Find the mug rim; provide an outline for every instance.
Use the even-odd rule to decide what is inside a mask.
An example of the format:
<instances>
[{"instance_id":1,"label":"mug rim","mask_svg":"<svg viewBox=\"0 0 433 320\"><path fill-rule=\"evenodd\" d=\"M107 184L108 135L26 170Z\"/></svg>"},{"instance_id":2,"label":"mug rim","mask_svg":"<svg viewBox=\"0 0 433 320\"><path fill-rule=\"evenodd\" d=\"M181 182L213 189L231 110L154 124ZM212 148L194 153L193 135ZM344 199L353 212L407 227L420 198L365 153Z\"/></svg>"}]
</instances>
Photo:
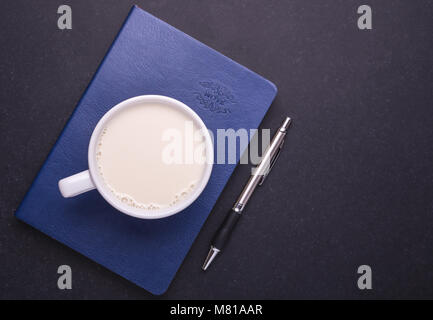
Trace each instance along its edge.
<instances>
[{"instance_id":1,"label":"mug rim","mask_svg":"<svg viewBox=\"0 0 433 320\"><path fill-rule=\"evenodd\" d=\"M90 176L97 190L109 204L118 210L127 215L142 219L157 219L167 217L176 214L190 206L202 193L209 181L213 167L213 161L214 153L212 140L205 124L195 111L182 102L170 97L159 95L141 95L124 100L119 103L106 112L98 122L94 129L89 143L88 152L88 160ZM99 173L97 169L96 153L97 151L97 143L105 124L119 111L140 102L153 102L161 102L173 106L187 114L199 127L204 133L206 148L206 157L205 170L201 179L193 193L185 200L174 206L149 210L133 207L123 203L109 190Z\"/></svg>"}]
</instances>

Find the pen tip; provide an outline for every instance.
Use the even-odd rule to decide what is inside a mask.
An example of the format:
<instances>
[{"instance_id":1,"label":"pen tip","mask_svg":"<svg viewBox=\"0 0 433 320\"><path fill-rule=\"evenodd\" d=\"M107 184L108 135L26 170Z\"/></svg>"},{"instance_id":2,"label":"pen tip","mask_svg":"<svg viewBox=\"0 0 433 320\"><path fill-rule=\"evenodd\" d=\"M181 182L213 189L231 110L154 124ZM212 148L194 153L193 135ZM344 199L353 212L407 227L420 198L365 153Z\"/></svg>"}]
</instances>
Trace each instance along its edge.
<instances>
[{"instance_id":1,"label":"pen tip","mask_svg":"<svg viewBox=\"0 0 433 320\"><path fill-rule=\"evenodd\" d=\"M202 268L205 272L215 258L220 251L220 250L216 248L213 246L212 245L207 256L202 267Z\"/></svg>"}]
</instances>

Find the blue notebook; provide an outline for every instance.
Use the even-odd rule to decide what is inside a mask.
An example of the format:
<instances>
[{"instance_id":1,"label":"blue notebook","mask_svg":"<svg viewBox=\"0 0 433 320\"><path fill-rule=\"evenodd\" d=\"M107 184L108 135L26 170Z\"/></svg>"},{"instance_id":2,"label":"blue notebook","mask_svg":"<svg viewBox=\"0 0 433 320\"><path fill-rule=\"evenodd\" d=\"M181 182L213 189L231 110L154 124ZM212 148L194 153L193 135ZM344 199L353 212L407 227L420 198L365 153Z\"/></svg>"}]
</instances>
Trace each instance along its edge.
<instances>
[{"instance_id":1,"label":"blue notebook","mask_svg":"<svg viewBox=\"0 0 433 320\"><path fill-rule=\"evenodd\" d=\"M156 220L141 220L122 214L111 207L96 190L68 199L61 197L57 180L87 169L87 149L92 132L98 121L111 107L128 98L140 95L153 94L170 96L183 102L195 110L216 137L216 129L257 128L276 95L277 89L272 83L139 8L134 6L80 101L16 213L16 217L152 293L161 294L166 291L206 219L235 168L235 164L215 164L209 183L202 194L190 207L172 217Z\"/></svg>"}]
</instances>

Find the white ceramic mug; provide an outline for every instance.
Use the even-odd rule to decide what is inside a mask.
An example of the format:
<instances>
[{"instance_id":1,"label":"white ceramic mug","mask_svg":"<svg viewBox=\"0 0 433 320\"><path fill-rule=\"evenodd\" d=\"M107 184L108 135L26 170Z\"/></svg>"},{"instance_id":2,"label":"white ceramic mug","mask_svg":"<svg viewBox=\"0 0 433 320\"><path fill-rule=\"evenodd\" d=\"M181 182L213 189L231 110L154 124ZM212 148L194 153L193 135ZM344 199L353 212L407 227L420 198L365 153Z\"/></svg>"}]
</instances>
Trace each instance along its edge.
<instances>
[{"instance_id":1,"label":"white ceramic mug","mask_svg":"<svg viewBox=\"0 0 433 320\"><path fill-rule=\"evenodd\" d=\"M88 161L89 169L66 178L60 180L58 184L61 194L66 198L73 197L96 188L106 201L116 209L128 215L139 218L146 219L156 219L170 216L179 212L186 208L196 200L202 192L207 184L211 174L213 163L213 144L209 133L203 121L190 107L179 101L165 96L155 95L145 95L128 99L118 104L111 109L100 119L93 132L90 141L88 151ZM153 210L149 210L133 207L121 202L108 188L104 182L97 169L97 162L96 157L97 151L97 142L107 122L114 117L121 110L141 103L160 103L167 104L187 114L203 132L206 146L206 159L211 159L211 161L206 161L205 171L201 179L196 185L194 192L186 199L172 206Z\"/></svg>"}]
</instances>

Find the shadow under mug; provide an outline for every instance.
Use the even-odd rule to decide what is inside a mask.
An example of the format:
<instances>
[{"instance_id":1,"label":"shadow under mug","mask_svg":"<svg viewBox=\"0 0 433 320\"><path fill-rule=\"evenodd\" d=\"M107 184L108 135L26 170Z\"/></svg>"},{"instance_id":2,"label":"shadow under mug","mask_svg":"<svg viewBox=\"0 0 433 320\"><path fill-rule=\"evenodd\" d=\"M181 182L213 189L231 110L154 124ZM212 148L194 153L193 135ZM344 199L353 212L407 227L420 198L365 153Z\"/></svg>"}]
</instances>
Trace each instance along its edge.
<instances>
[{"instance_id":1,"label":"shadow under mug","mask_svg":"<svg viewBox=\"0 0 433 320\"><path fill-rule=\"evenodd\" d=\"M146 219L155 219L167 217L176 214L191 205L201 194L208 182L212 171L213 163L213 145L212 140L206 126L200 117L189 107L183 103L175 99L169 97L158 95L144 95L128 99L118 104L111 109L100 119L93 132L90 141L88 151L88 161L89 169L66 178L60 180L58 184L62 196L66 198L73 197L91 190L96 189L109 204L118 210L126 214L137 218ZM206 159L212 161L206 161L205 165L205 169L201 179L197 184L192 194L186 199L172 206L149 210L141 208L134 207L124 203L111 192L103 180L99 173L96 159L97 149L97 142L107 122L118 114L118 112L133 105L155 103L166 105L172 107L185 113L194 122L203 133L206 147Z\"/></svg>"}]
</instances>

